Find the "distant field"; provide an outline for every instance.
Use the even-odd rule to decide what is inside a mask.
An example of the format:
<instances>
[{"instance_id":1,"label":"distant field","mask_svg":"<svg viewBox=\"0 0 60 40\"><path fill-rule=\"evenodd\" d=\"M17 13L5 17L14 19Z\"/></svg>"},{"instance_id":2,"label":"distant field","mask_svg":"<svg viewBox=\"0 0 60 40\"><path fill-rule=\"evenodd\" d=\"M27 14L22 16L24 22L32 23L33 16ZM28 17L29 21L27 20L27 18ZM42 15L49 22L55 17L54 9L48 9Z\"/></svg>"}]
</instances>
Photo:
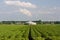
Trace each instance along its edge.
<instances>
[{"instance_id":1,"label":"distant field","mask_svg":"<svg viewBox=\"0 0 60 40\"><path fill-rule=\"evenodd\" d=\"M39 25L0 25L0 40L60 40L60 24L41 24Z\"/></svg>"}]
</instances>

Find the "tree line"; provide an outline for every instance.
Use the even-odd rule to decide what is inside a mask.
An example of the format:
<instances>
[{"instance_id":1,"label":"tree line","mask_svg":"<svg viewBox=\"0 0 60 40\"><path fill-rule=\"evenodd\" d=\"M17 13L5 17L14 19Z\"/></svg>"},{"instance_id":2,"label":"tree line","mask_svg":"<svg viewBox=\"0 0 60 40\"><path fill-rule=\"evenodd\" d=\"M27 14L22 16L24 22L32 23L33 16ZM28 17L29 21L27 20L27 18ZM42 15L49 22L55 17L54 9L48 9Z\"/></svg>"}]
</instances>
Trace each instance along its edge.
<instances>
[{"instance_id":1,"label":"tree line","mask_svg":"<svg viewBox=\"0 0 60 40\"><path fill-rule=\"evenodd\" d=\"M31 21L36 23L39 24L60 24L60 21L43 21L40 20L36 21ZM25 23L29 21L1 21L0 24L27 24Z\"/></svg>"}]
</instances>

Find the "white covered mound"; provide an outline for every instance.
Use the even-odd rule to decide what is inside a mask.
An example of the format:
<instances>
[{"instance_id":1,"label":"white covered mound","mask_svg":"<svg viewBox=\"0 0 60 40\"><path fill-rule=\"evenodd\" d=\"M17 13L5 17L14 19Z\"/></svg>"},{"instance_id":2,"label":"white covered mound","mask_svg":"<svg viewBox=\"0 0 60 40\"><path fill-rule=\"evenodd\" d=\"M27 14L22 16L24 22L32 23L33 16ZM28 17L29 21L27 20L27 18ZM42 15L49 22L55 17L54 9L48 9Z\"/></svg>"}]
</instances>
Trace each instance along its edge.
<instances>
[{"instance_id":1,"label":"white covered mound","mask_svg":"<svg viewBox=\"0 0 60 40\"><path fill-rule=\"evenodd\" d=\"M36 23L31 21L27 22L29 25L36 25Z\"/></svg>"}]
</instances>

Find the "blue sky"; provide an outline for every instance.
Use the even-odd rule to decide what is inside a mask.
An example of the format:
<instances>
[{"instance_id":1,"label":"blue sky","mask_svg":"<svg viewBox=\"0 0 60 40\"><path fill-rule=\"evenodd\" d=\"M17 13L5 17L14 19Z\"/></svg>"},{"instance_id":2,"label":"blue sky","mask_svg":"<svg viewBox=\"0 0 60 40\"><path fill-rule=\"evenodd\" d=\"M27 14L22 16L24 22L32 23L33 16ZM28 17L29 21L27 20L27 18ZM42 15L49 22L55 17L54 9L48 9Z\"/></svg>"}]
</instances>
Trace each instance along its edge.
<instances>
[{"instance_id":1,"label":"blue sky","mask_svg":"<svg viewBox=\"0 0 60 40\"><path fill-rule=\"evenodd\" d=\"M44 21L60 21L60 0L0 0L0 21L17 21L30 20L39 20L40 19Z\"/></svg>"}]
</instances>

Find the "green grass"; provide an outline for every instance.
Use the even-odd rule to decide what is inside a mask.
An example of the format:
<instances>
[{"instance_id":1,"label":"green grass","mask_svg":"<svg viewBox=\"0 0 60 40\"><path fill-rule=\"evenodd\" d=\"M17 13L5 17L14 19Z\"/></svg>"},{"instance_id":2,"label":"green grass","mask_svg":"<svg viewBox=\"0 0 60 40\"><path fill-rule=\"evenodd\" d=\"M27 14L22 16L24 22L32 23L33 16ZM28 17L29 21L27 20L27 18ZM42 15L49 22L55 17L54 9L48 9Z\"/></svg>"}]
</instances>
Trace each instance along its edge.
<instances>
[{"instance_id":1,"label":"green grass","mask_svg":"<svg viewBox=\"0 0 60 40\"><path fill-rule=\"evenodd\" d=\"M29 40L29 31L31 27L31 33L30 31L31 35L30 37L32 37L32 39L37 40L50 40L48 39L56 40L60 40L60 24L45 24L33 25L6 25L2 24L1 26L0 24L0 40Z\"/></svg>"}]
</instances>

